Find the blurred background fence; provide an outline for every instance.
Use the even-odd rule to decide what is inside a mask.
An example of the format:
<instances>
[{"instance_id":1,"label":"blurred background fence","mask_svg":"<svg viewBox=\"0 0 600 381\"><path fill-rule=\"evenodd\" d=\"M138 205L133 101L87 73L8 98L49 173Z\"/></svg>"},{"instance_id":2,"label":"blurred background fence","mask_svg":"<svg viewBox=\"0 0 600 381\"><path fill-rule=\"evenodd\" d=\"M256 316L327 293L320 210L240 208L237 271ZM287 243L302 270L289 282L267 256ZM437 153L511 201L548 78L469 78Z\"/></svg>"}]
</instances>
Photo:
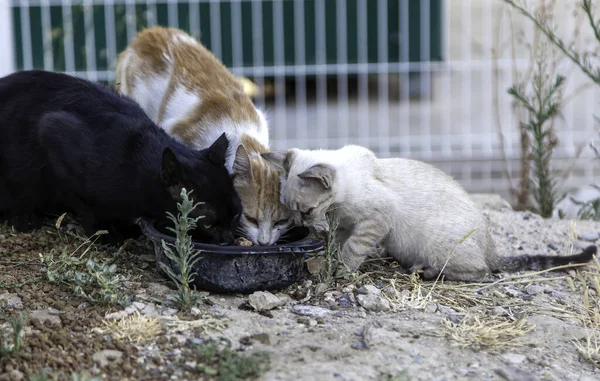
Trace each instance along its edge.
<instances>
[{"instance_id":1,"label":"blurred background fence","mask_svg":"<svg viewBox=\"0 0 600 381\"><path fill-rule=\"evenodd\" d=\"M519 116L506 89L518 80L523 80L532 63L531 51L537 42L533 27L521 16L512 11L500 0L97 0L0 0L0 75L19 69L39 68L70 73L93 80L113 84L116 58L140 29L156 24L181 28L200 40L237 75L251 78L263 91L254 101L268 112L273 148L336 148L349 143L365 145L381 156L401 156L430 162L457 178L470 192L493 191L508 196L507 174L518 177L520 151ZM568 73L564 110L555 125L559 142L555 155L557 169L573 168L564 183L567 188L587 184L600 174L600 165L591 161L591 152L584 148L578 161L572 160L595 136L597 128L594 117L598 107L597 93L568 61L552 56L556 71ZM574 13L575 2L544 1L558 7L553 16L561 31L584 49L592 42L579 28L578 14Z\"/></svg>"}]
</instances>

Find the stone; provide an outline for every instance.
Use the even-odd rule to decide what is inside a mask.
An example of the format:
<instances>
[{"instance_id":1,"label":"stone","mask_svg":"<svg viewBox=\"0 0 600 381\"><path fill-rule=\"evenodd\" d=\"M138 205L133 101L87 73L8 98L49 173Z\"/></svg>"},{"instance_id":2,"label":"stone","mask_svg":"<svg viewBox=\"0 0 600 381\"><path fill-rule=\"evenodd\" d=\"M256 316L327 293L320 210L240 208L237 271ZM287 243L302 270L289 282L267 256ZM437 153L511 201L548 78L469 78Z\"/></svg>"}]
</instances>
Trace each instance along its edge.
<instances>
[{"instance_id":1,"label":"stone","mask_svg":"<svg viewBox=\"0 0 600 381\"><path fill-rule=\"evenodd\" d=\"M503 199L500 195L491 193L473 193L469 195L472 200L482 209L490 209L500 211L504 209L512 210L512 207L509 202Z\"/></svg>"},{"instance_id":2,"label":"stone","mask_svg":"<svg viewBox=\"0 0 600 381\"><path fill-rule=\"evenodd\" d=\"M499 306L497 306L493 308L491 312L493 315L502 316L508 316L509 314L507 310L503 307Z\"/></svg>"},{"instance_id":3,"label":"stone","mask_svg":"<svg viewBox=\"0 0 600 381\"><path fill-rule=\"evenodd\" d=\"M121 311L113 312L114 313L109 313L105 315L105 319L114 319L116 320L121 319L128 316L129 315L126 311L122 310Z\"/></svg>"},{"instance_id":4,"label":"stone","mask_svg":"<svg viewBox=\"0 0 600 381\"><path fill-rule=\"evenodd\" d=\"M578 236L578 239L584 241L594 242L600 239L600 234L596 232L587 232Z\"/></svg>"},{"instance_id":5,"label":"stone","mask_svg":"<svg viewBox=\"0 0 600 381\"><path fill-rule=\"evenodd\" d=\"M359 294L357 297L358 302L361 306L370 311L376 312L389 311L391 308L390 304L388 300L378 295L373 294L369 294L365 295Z\"/></svg>"},{"instance_id":6,"label":"stone","mask_svg":"<svg viewBox=\"0 0 600 381\"><path fill-rule=\"evenodd\" d=\"M267 291L256 291L248 297L248 301L251 306L257 311L265 311L273 309L280 306L286 302L279 298L271 293Z\"/></svg>"},{"instance_id":7,"label":"stone","mask_svg":"<svg viewBox=\"0 0 600 381\"><path fill-rule=\"evenodd\" d=\"M0 294L0 306L2 310L14 309L19 310L23 309L23 304L21 299L17 294L7 293L5 294Z\"/></svg>"},{"instance_id":8,"label":"stone","mask_svg":"<svg viewBox=\"0 0 600 381\"><path fill-rule=\"evenodd\" d=\"M576 249L581 250L583 250L589 246L589 242L579 241L577 241L573 243L573 247Z\"/></svg>"},{"instance_id":9,"label":"stone","mask_svg":"<svg viewBox=\"0 0 600 381\"><path fill-rule=\"evenodd\" d=\"M160 311L160 315L165 316L171 316L176 314L180 311L178 309L172 308L164 308Z\"/></svg>"},{"instance_id":10,"label":"stone","mask_svg":"<svg viewBox=\"0 0 600 381\"><path fill-rule=\"evenodd\" d=\"M110 364L118 364L122 362L123 352L116 350L112 350L106 349L108 350L102 350L97 352L92 355L92 359L101 367L104 367Z\"/></svg>"},{"instance_id":11,"label":"stone","mask_svg":"<svg viewBox=\"0 0 600 381\"><path fill-rule=\"evenodd\" d=\"M292 308L292 312L299 315L312 317L315 318L321 318L326 316L332 312L332 310L322 307L306 305L294 305Z\"/></svg>"},{"instance_id":12,"label":"stone","mask_svg":"<svg viewBox=\"0 0 600 381\"><path fill-rule=\"evenodd\" d=\"M148 293L158 296L164 296L169 295L174 293L174 291L167 286L163 284L151 282L149 284L148 282L146 289Z\"/></svg>"},{"instance_id":13,"label":"stone","mask_svg":"<svg viewBox=\"0 0 600 381\"><path fill-rule=\"evenodd\" d=\"M538 379L537 377L531 374L517 368L507 367L503 369L496 369L495 371L499 376L508 381L537 381Z\"/></svg>"},{"instance_id":14,"label":"stone","mask_svg":"<svg viewBox=\"0 0 600 381\"><path fill-rule=\"evenodd\" d=\"M506 353L501 357L503 358L505 362L512 364L519 365L517 364L522 364L527 358L525 355L513 353Z\"/></svg>"},{"instance_id":15,"label":"stone","mask_svg":"<svg viewBox=\"0 0 600 381\"><path fill-rule=\"evenodd\" d=\"M158 312L155 305L152 303L148 303L150 304L146 304L141 310L141 314L147 316L153 317L154 316L158 316Z\"/></svg>"},{"instance_id":16,"label":"stone","mask_svg":"<svg viewBox=\"0 0 600 381\"><path fill-rule=\"evenodd\" d=\"M47 308L49 309L36 310L31 313L31 320L37 320L41 323L48 321L53 324L61 325L60 311L53 308Z\"/></svg>"},{"instance_id":17,"label":"stone","mask_svg":"<svg viewBox=\"0 0 600 381\"><path fill-rule=\"evenodd\" d=\"M536 285L530 285L525 288L525 292L530 295L536 295L544 292L544 288L540 286Z\"/></svg>"},{"instance_id":18,"label":"stone","mask_svg":"<svg viewBox=\"0 0 600 381\"><path fill-rule=\"evenodd\" d=\"M378 288L372 285L364 285L357 290L358 294L369 295L367 294L379 295L381 294L381 290Z\"/></svg>"},{"instance_id":19,"label":"stone","mask_svg":"<svg viewBox=\"0 0 600 381\"><path fill-rule=\"evenodd\" d=\"M320 283L316 285L315 290L315 295L319 295L323 294L327 291L328 287L328 285L324 283Z\"/></svg>"}]
</instances>

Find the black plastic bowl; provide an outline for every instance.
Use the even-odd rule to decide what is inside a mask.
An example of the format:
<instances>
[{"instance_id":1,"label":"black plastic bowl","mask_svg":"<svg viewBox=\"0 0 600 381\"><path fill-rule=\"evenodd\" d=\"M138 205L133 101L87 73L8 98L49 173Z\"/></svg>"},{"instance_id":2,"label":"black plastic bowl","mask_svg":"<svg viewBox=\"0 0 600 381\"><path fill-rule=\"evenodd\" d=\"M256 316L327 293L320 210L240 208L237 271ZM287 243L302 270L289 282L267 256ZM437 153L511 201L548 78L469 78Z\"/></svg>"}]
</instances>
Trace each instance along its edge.
<instances>
[{"instance_id":1,"label":"black plastic bowl","mask_svg":"<svg viewBox=\"0 0 600 381\"><path fill-rule=\"evenodd\" d=\"M294 227L285 238L291 242L267 246L224 246L193 242L194 248L200 251L201 258L192 269L196 272L194 283L197 289L223 293L230 292L249 293L260 290L269 290L278 289L289 286L298 280L304 272L304 261L307 254L322 251L325 247L324 241L310 237L310 229L303 227ZM158 270L161 274L165 275L159 263L164 263L178 273L180 269L167 258L160 241L164 240L167 244L175 244L175 237L165 234L164 226L155 226L153 222L140 218L139 224L144 234L153 241Z\"/></svg>"}]
</instances>

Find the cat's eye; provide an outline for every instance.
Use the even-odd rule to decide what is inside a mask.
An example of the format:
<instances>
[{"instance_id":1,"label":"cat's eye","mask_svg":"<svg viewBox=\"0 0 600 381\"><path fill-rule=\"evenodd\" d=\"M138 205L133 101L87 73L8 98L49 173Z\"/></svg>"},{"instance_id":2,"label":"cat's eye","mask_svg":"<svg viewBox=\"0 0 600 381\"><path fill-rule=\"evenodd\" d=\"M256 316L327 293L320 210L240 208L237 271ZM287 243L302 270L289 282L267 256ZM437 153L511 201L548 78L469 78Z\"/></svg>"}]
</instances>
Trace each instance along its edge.
<instances>
[{"instance_id":1,"label":"cat's eye","mask_svg":"<svg viewBox=\"0 0 600 381\"><path fill-rule=\"evenodd\" d=\"M280 220L279 220L274 224L279 226L288 224L289 220L290 219L282 219Z\"/></svg>"},{"instance_id":2,"label":"cat's eye","mask_svg":"<svg viewBox=\"0 0 600 381\"><path fill-rule=\"evenodd\" d=\"M258 221L256 219L251 217L247 215L244 215L247 221L252 224L256 226L258 226Z\"/></svg>"},{"instance_id":3,"label":"cat's eye","mask_svg":"<svg viewBox=\"0 0 600 381\"><path fill-rule=\"evenodd\" d=\"M209 229L212 228L212 225L208 224L205 224L204 227L205 229Z\"/></svg>"}]
</instances>

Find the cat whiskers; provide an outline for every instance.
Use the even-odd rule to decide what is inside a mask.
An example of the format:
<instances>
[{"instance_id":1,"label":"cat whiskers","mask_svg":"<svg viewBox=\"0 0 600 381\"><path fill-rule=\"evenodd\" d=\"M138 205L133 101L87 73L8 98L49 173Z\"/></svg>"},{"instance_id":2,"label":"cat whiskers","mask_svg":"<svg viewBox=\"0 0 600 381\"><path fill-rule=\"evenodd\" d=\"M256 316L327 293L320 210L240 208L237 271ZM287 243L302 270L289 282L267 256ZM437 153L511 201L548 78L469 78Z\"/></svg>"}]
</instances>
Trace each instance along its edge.
<instances>
[{"instance_id":1,"label":"cat whiskers","mask_svg":"<svg viewBox=\"0 0 600 381\"><path fill-rule=\"evenodd\" d=\"M246 230L240 227L237 227L235 231L236 235L237 235L246 239L250 239L249 238L247 234Z\"/></svg>"}]
</instances>

